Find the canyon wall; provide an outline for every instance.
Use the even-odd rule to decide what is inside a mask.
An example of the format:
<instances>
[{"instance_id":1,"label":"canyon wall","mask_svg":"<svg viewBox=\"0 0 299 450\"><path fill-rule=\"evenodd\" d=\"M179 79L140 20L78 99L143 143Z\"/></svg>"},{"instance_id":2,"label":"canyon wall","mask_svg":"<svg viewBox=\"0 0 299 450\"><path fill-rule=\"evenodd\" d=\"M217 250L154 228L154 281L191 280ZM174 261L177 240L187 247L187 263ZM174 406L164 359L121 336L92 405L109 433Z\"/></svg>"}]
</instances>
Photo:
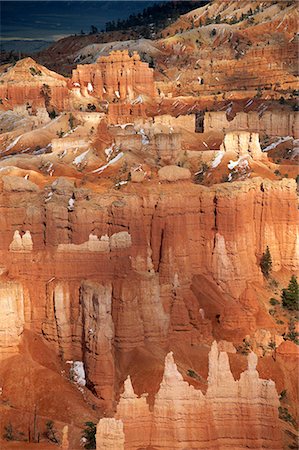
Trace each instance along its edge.
<instances>
[{"instance_id":1,"label":"canyon wall","mask_svg":"<svg viewBox=\"0 0 299 450\"><path fill-rule=\"evenodd\" d=\"M107 404L111 404L114 379L114 360L112 346L122 352L151 343L161 345L170 339L191 343L211 341L211 322L219 315L216 327L225 338L241 339L255 330L257 326L271 326L271 319L258 300L258 287L263 281L258 261L268 244L271 252L274 272L281 269L295 271L298 263L296 240L297 217L296 204L296 183L286 179L278 182L255 179L251 181L207 188L185 181L170 190L163 184L149 195L143 196L141 186L138 194L104 194L88 193L69 184L53 184L51 200L46 202L44 191L2 191L0 198L0 225L2 232L0 251L1 281L4 285L0 295L5 298L1 334L5 336L1 350L3 354L16 347L23 328L43 335L63 358L83 361L89 384ZM131 243L123 239L112 244L109 252L96 251L96 247L80 247L91 235L111 237L115 234L130 235ZM11 245L16 229L22 237L29 230L34 248L27 251L12 251ZM69 200L75 198L74 208L69 209ZM7 283L12 283L13 288L8 294ZM204 309L204 319L199 309Z\"/></svg>"},{"instance_id":2,"label":"canyon wall","mask_svg":"<svg viewBox=\"0 0 299 450\"><path fill-rule=\"evenodd\" d=\"M184 380L175 363L172 352L166 356L163 378L158 391L155 396L154 405L151 411L144 393L139 399L133 389L129 376L124 384L124 391L118 404L115 419L100 419L97 429L97 449L110 448L105 446L107 436L102 433L108 420L118 425L118 429L111 427L110 435L114 434L115 442L120 442L120 447L110 447L131 450L137 450L141 448L150 448L170 450L177 449L215 449L220 450L225 448L244 449L249 447L257 449L266 448L273 450L282 448L282 440L281 427L278 415L279 398L273 381L260 379L256 369L257 357L253 352L248 355L248 369L241 373L239 380L235 380L231 372L227 353L219 351L216 341L214 341L209 354L208 388L205 395Z\"/></svg>"}]
</instances>

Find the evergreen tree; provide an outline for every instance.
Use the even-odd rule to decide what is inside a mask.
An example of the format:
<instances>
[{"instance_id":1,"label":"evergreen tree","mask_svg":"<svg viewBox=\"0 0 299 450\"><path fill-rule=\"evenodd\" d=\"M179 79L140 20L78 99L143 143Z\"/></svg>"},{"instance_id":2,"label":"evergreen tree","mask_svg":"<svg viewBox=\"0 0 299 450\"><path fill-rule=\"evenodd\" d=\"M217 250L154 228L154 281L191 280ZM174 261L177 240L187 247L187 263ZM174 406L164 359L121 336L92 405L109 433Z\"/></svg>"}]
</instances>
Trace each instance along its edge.
<instances>
[{"instance_id":1,"label":"evergreen tree","mask_svg":"<svg viewBox=\"0 0 299 450\"><path fill-rule=\"evenodd\" d=\"M272 260L269 248L267 245L265 253L263 253L260 263L260 265L262 272L265 277L269 277L270 273L272 269Z\"/></svg>"},{"instance_id":2,"label":"evergreen tree","mask_svg":"<svg viewBox=\"0 0 299 450\"><path fill-rule=\"evenodd\" d=\"M282 300L282 304L285 309L298 311L299 309L299 289L297 279L295 275L294 274L291 278L287 289L282 289L282 293L281 296Z\"/></svg>"},{"instance_id":3,"label":"evergreen tree","mask_svg":"<svg viewBox=\"0 0 299 450\"><path fill-rule=\"evenodd\" d=\"M85 422L86 427L83 431L82 438L83 436L86 440L84 446L85 449L96 449L96 427L95 423L91 422Z\"/></svg>"}]
</instances>

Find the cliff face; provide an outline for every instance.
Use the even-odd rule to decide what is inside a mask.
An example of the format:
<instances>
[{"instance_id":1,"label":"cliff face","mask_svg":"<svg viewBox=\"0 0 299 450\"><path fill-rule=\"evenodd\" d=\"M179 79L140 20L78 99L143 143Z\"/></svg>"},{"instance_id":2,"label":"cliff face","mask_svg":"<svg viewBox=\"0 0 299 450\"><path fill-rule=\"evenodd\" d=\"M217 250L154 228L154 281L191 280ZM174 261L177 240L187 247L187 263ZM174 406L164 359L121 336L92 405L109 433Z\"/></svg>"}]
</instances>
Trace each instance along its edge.
<instances>
[{"instance_id":1,"label":"cliff face","mask_svg":"<svg viewBox=\"0 0 299 450\"><path fill-rule=\"evenodd\" d=\"M252 131L262 133L266 133L271 136L293 136L297 139L299 137L298 130L299 129L298 116L295 112L266 112L261 116L256 112L251 112L247 113L243 112L236 113L234 119L229 121L227 118L226 112L218 111L216 112L209 112L205 114L204 121L204 128L205 132L218 130L229 131L237 130Z\"/></svg>"},{"instance_id":2,"label":"cliff face","mask_svg":"<svg viewBox=\"0 0 299 450\"><path fill-rule=\"evenodd\" d=\"M114 195L89 193L87 197L81 189L71 188L53 192L51 200L46 202L44 192L3 191L0 198L1 206L0 225L2 230L1 255L2 284L1 291L3 315L1 348L3 353L16 351L22 330L29 329L44 336L54 347L64 360L71 359L83 361L89 384L108 406L114 398L115 365L114 348L125 351L150 343L161 345L171 338L188 343L211 340L211 325L217 314L216 328L224 337L242 338L257 327L271 325L271 320L258 300L257 286L263 282L258 259L269 244L273 261L273 270L294 270L298 261L296 253L296 186L292 180L273 182L256 180L227 186L215 186L209 189L186 182L178 189L164 185L145 196L140 186L139 194ZM91 233L97 236L111 236L109 241L88 238ZM73 194L76 198L74 208L69 209L68 203ZM184 185L189 193L186 206ZM26 242L18 248L16 241Z\"/></svg>"},{"instance_id":3,"label":"cliff face","mask_svg":"<svg viewBox=\"0 0 299 450\"><path fill-rule=\"evenodd\" d=\"M174 361L172 352L166 356L163 378L155 398L153 409L149 409L145 395L139 398L135 394L129 377L125 382L124 389L117 408L116 419L101 419L98 425L97 438L97 449L110 448L105 446L107 437L103 435L102 431L108 420L118 425L118 431L112 426L110 433L115 432L120 442L124 434L124 440L118 448L131 450L152 447L159 449L182 449L186 448L207 449L220 449L229 447L234 449L255 448L281 449L282 443L281 429L278 417L278 409L279 401L274 382L260 379L256 369L257 357L254 353L248 355L248 369L241 373L240 379L236 381L231 372L227 353L219 351L214 340L209 355L208 389L205 395L199 390L185 382Z\"/></svg>"}]
</instances>

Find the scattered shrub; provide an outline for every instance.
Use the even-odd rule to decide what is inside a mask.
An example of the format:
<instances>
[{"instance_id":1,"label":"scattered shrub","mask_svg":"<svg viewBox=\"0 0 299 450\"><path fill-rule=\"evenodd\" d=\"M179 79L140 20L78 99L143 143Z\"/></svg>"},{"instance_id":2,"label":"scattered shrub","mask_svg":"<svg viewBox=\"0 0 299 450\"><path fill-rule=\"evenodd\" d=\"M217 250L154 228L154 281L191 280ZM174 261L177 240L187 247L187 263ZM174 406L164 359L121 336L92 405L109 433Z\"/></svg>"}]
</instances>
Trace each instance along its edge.
<instances>
[{"instance_id":1,"label":"scattered shrub","mask_svg":"<svg viewBox=\"0 0 299 450\"><path fill-rule=\"evenodd\" d=\"M275 341L271 340L268 345L268 347L272 349L273 350L277 349L276 348L276 344Z\"/></svg>"},{"instance_id":2,"label":"scattered shrub","mask_svg":"<svg viewBox=\"0 0 299 450\"><path fill-rule=\"evenodd\" d=\"M57 432L54 427L54 422L50 420L46 422L46 429L45 436L46 436L48 440L54 443L59 444L59 440L56 435Z\"/></svg>"},{"instance_id":3,"label":"scattered shrub","mask_svg":"<svg viewBox=\"0 0 299 450\"><path fill-rule=\"evenodd\" d=\"M12 424L10 423L4 427L4 431L3 438L8 441L10 441L14 440L13 429Z\"/></svg>"},{"instance_id":4,"label":"scattered shrub","mask_svg":"<svg viewBox=\"0 0 299 450\"><path fill-rule=\"evenodd\" d=\"M281 406L280 405L278 409L279 413L279 418L283 420L284 421L291 423L294 427L296 426L296 422L295 420L289 412L287 408Z\"/></svg>"},{"instance_id":5,"label":"scattered shrub","mask_svg":"<svg viewBox=\"0 0 299 450\"><path fill-rule=\"evenodd\" d=\"M35 75L39 76L42 76L42 72L40 70L36 70L34 67L30 67L29 69L32 76L37 76Z\"/></svg>"},{"instance_id":6,"label":"scattered shrub","mask_svg":"<svg viewBox=\"0 0 299 450\"><path fill-rule=\"evenodd\" d=\"M57 115L56 111L54 109L48 112L49 117L51 120L55 119L55 118Z\"/></svg>"},{"instance_id":7,"label":"scattered shrub","mask_svg":"<svg viewBox=\"0 0 299 450\"><path fill-rule=\"evenodd\" d=\"M240 353L244 355L248 355L251 351L250 344L246 339L244 339L242 344L236 348L238 354L239 353Z\"/></svg>"},{"instance_id":8,"label":"scattered shrub","mask_svg":"<svg viewBox=\"0 0 299 450\"><path fill-rule=\"evenodd\" d=\"M95 111L96 110L96 106L94 104L88 103L87 108L88 111Z\"/></svg>"},{"instance_id":9,"label":"scattered shrub","mask_svg":"<svg viewBox=\"0 0 299 450\"><path fill-rule=\"evenodd\" d=\"M277 299L273 298L269 298L271 299L269 301L272 306L278 305L280 303Z\"/></svg>"},{"instance_id":10,"label":"scattered shrub","mask_svg":"<svg viewBox=\"0 0 299 450\"><path fill-rule=\"evenodd\" d=\"M258 86L255 96L257 98L261 98L262 96L262 90L260 86Z\"/></svg>"},{"instance_id":11,"label":"scattered shrub","mask_svg":"<svg viewBox=\"0 0 299 450\"><path fill-rule=\"evenodd\" d=\"M285 399L286 399L287 393L287 391L286 390L282 390L279 396L279 400L281 401Z\"/></svg>"},{"instance_id":12,"label":"scattered shrub","mask_svg":"<svg viewBox=\"0 0 299 450\"><path fill-rule=\"evenodd\" d=\"M194 178L194 183L197 184L201 184L203 182L205 174L208 169L208 165L205 163L204 162L198 172L195 173Z\"/></svg>"},{"instance_id":13,"label":"scattered shrub","mask_svg":"<svg viewBox=\"0 0 299 450\"><path fill-rule=\"evenodd\" d=\"M289 331L284 337L284 339L289 340L293 342L297 345L299 345L299 334L295 329L295 319L293 318L291 318L289 322Z\"/></svg>"},{"instance_id":14,"label":"scattered shrub","mask_svg":"<svg viewBox=\"0 0 299 450\"><path fill-rule=\"evenodd\" d=\"M57 131L56 134L59 138L62 138L64 134L63 130L59 130L61 131Z\"/></svg>"},{"instance_id":15,"label":"scattered shrub","mask_svg":"<svg viewBox=\"0 0 299 450\"><path fill-rule=\"evenodd\" d=\"M198 380L200 379L200 377L193 369L189 369L188 368L187 373L188 376Z\"/></svg>"},{"instance_id":16,"label":"scattered shrub","mask_svg":"<svg viewBox=\"0 0 299 450\"><path fill-rule=\"evenodd\" d=\"M68 120L68 121L70 129L72 130L74 129L75 119L75 118L71 112Z\"/></svg>"}]
</instances>

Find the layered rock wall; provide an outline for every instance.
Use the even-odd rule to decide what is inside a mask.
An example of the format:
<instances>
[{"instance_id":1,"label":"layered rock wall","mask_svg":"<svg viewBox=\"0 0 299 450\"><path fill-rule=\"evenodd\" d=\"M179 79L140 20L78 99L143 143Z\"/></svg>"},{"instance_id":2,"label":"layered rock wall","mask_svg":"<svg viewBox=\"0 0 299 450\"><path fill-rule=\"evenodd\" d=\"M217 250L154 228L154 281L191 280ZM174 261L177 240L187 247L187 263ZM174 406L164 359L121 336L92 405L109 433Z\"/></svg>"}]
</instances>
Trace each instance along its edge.
<instances>
[{"instance_id":1,"label":"layered rock wall","mask_svg":"<svg viewBox=\"0 0 299 450\"><path fill-rule=\"evenodd\" d=\"M251 181L207 188L182 181L180 185L161 184L150 196L139 193L103 194L89 193L87 198L82 190L65 183L54 183L51 200L46 202L43 191L3 191L0 196L0 226L2 233L0 244L1 280L6 283L7 278L18 287L11 289L8 297L3 293L4 316L14 318L1 322L2 346L9 352L10 347L17 347L22 330L26 328L45 337L53 346L63 360L83 361L88 384L109 406L113 400L115 372L112 346L120 352L125 352L144 345L163 345L169 340L188 343L211 342L211 321L219 314L219 326L224 339L242 339L247 334L255 331L257 324L267 326L269 320L259 301L255 286L261 284L260 257L268 244L272 255L274 273L281 269L295 271L298 261L296 241L297 216L296 203L296 184L291 180L272 182L256 179ZM90 234L98 236L110 235L111 252L99 252L92 248L74 252L69 249L87 242ZM9 251L15 229L22 235L27 229L32 237L33 251ZM69 198L76 195L75 207L70 211L68 206ZM26 305L23 315L22 292L26 292ZM61 245L68 251L58 251Z\"/></svg>"},{"instance_id":2,"label":"layered rock wall","mask_svg":"<svg viewBox=\"0 0 299 450\"><path fill-rule=\"evenodd\" d=\"M258 112L251 112L247 113L243 112L238 112L233 120L227 120L226 112L217 111L219 112L209 112L205 113L204 122L204 131L221 131L225 132L230 131L238 131L242 130L267 134L270 136L292 136L297 139L299 136L299 115L295 112L264 112L264 114L260 116Z\"/></svg>"}]
</instances>

